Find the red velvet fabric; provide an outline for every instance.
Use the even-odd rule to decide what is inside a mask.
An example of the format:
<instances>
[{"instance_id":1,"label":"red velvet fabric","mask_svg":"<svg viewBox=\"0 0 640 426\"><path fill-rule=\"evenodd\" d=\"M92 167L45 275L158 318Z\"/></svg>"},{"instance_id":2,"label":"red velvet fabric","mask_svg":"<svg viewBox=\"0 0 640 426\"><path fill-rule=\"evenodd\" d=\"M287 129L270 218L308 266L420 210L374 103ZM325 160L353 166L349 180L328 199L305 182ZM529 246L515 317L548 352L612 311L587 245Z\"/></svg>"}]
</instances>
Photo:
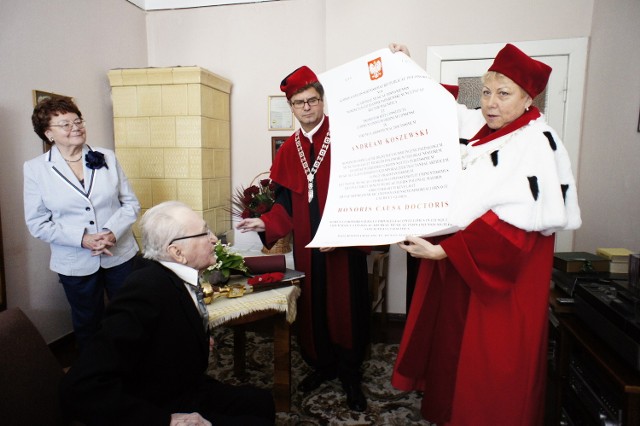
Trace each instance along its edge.
<instances>
[{"instance_id":1,"label":"red velvet fabric","mask_svg":"<svg viewBox=\"0 0 640 426\"><path fill-rule=\"evenodd\" d=\"M312 313L313 303L311 287L315 281L311 265L311 250L304 247L311 241L310 215L307 188L307 182L296 147L294 134L280 148L271 169L271 180L291 191L292 217L281 204L275 204L271 211L261 216L266 228L265 237L267 244L272 244L293 230L295 268L305 273L301 295L298 300L298 337L301 348L307 359L314 360L317 353L313 336L313 328ZM348 251L354 248L338 248L325 254L327 277L327 316L330 336L333 342L350 350L353 344L352 326L350 268ZM331 151L330 146L315 176L316 188L316 196L322 213L326 202L330 173ZM327 116L320 128L313 136L314 147L317 153L329 130L329 118ZM301 146L306 158L309 159L310 141L300 133Z\"/></svg>"},{"instance_id":2,"label":"red velvet fabric","mask_svg":"<svg viewBox=\"0 0 640 426\"><path fill-rule=\"evenodd\" d=\"M285 93L288 100L296 93L305 87L318 81L316 74L306 66L302 66L294 71L282 80L280 87L281 91Z\"/></svg>"},{"instance_id":3,"label":"red velvet fabric","mask_svg":"<svg viewBox=\"0 0 640 426\"><path fill-rule=\"evenodd\" d=\"M543 91L547 84L552 68L545 64L530 57L512 44L507 44L496 56L494 61L488 71L494 71L503 74L515 82L521 87L533 98Z\"/></svg>"},{"instance_id":4,"label":"red velvet fabric","mask_svg":"<svg viewBox=\"0 0 640 426\"><path fill-rule=\"evenodd\" d=\"M412 302L392 380L393 386L405 390L424 390L421 412L425 419L440 425L475 425L480 426L543 425L546 370L547 307L553 253L554 237L520 230L502 221L492 212L488 212L463 230L439 242L449 257L440 261L422 260Z\"/></svg>"}]
</instances>

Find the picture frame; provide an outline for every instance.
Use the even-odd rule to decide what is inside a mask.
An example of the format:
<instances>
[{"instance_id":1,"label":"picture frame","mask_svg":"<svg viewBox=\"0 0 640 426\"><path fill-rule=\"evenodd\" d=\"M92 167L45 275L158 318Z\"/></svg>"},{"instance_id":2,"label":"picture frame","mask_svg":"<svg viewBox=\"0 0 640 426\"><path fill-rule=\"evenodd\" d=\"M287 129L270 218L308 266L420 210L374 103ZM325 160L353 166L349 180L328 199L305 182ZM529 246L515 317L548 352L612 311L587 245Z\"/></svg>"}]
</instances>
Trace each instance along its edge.
<instances>
[{"instance_id":1,"label":"picture frame","mask_svg":"<svg viewBox=\"0 0 640 426\"><path fill-rule=\"evenodd\" d=\"M35 107L40 101L54 97L60 97L72 100L73 98L69 96L59 94L51 92L48 92L40 90L34 90L36 89L32 90L33 102L33 106Z\"/></svg>"},{"instance_id":2,"label":"picture frame","mask_svg":"<svg viewBox=\"0 0 640 426\"><path fill-rule=\"evenodd\" d=\"M272 136L271 139L272 161L274 161L277 152L282 145L288 138L288 136Z\"/></svg>"},{"instance_id":3,"label":"picture frame","mask_svg":"<svg viewBox=\"0 0 640 426\"><path fill-rule=\"evenodd\" d=\"M268 96L268 130L272 131L275 130L294 130L294 116L287 99L286 96L277 95L277 96Z\"/></svg>"},{"instance_id":4,"label":"picture frame","mask_svg":"<svg viewBox=\"0 0 640 426\"><path fill-rule=\"evenodd\" d=\"M45 99L48 99L54 97L61 97L66 99L73 100L72 97L55 93L34 89L32 92L32 96L33 104L34 108L40 102ZM51 145L43 141L42 143L43 153L49 152Z\"/></svg>"}]
</instances>

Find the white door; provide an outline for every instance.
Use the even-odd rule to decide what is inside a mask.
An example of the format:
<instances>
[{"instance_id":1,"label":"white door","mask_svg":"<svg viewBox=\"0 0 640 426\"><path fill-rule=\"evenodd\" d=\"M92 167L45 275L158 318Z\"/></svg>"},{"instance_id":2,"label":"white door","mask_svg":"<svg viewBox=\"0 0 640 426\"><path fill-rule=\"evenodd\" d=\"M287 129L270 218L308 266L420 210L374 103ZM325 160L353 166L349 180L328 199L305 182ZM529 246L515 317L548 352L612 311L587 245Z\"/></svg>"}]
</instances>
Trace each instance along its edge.
<instances>
[{"instance_id":1,"label":"white door","mask_svg":"<svg viewBox=\"0 0 640 426\"><path fill-rule=\"evenodd\" d=\"M569 153L575 175L578 168L583 92L586 64L587 39L568 39L531 42L513 43L529 55L551 66L553 70L546 90L537 97L534 103L545 115L548 122L559 134ZM465 45L431 47L427 49L427 72L436 80L442 83L460 85L459 101L471 107L479 106L480 87L479 78L488 69L497 53L506 43ZM556 251L573 251L573 232L565 232L556 234Z\"/></svg>"}]
</instances>

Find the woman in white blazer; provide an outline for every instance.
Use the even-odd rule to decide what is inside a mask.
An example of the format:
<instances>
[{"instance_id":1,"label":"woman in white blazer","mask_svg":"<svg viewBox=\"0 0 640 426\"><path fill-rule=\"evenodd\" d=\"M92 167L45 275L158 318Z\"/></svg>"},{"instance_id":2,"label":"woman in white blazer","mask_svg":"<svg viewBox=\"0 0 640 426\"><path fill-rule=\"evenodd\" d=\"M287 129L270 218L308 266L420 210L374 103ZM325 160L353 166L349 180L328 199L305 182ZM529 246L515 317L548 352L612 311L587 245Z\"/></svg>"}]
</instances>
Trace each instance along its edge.
<instances>
[{"instance_id":1,"label":"woman in white blazer","mask_svg":"<svg viewBox=\"0 0 640 426\"><path fill-rule=\"evenodd\" d=\"M113 297L133 268L134 257L139 250L131 229L140 210L140 205L113 151L102 148L93 149L86 144L85 122L79 109L71 99L55 97L41 102L35 107L32 117L34 130L42 140L51 145L51 150L24 163L24 204L26 225L33 236L51 245L50 269L58 274L71 307L74 331L79 349L93 335L102 317L105 290L109 299Z\"/></svg>"}]
</instances>

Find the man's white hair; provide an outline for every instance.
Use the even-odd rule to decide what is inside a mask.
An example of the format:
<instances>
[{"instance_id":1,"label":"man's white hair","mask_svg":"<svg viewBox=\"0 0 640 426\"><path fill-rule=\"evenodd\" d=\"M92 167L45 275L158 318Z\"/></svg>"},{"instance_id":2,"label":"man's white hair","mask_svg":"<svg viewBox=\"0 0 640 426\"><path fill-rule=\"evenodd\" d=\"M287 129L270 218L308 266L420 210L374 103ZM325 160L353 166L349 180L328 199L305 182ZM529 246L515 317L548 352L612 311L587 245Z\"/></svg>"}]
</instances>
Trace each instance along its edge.
<instances>
[{"instance_id":1,"label":"man's white hair","mask_svg":"<svg viewBox=\"0 0 640 426\"><path fill-rule=\"evenodd\" d=\"M155 206L148 210L142 217L139 224L142 234L142 240L144 257L150 259L158 261L167 261L171 259L167 251L167 247L171 241L184 235L185 231L185 224L182 218L186 211L193 211L190 207L184 203L179 201L166 201Z\"/></svg>"}]
</instances>

